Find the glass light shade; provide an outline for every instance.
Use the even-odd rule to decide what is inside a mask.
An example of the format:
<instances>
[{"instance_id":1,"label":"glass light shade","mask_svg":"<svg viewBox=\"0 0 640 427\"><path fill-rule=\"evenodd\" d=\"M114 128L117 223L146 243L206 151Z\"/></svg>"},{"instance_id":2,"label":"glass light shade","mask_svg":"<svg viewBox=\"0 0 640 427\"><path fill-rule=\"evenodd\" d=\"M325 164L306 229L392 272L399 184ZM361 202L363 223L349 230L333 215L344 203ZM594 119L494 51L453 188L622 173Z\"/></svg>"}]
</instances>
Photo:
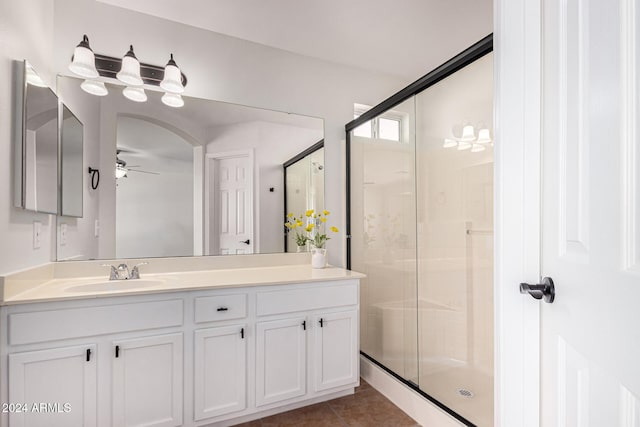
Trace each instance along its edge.
<instances>
[{"instance_id":1,"label":"glass light shade","mask_svg":"<svg viewBox=\"0 0 640 427\"><path fill-rule=\"evenodd\" d=\"M127 174L128 170L122 166L118 164L116 164L115 175L116 179L119 179L127 176Z\"/></svg>"},{"instance_id":2,"label":"glass light shade","mask_svg":"<svg viewBox=\"0 0 640 427\"><path fill-rule=\"evenodd\" d=\"M135 102L147 102L147 96L143 88L139 87L126 87L123 91L123 95L128 99Z\"/></svg>"},{"instance_id":3,"label":"glass light shade","mask_svg":"<svg viewBox=\"0 0 640 427\"><path fill-rule=\"evenodd\" d=\"M133 46L130 46L130 49L124 57L123 56L121 70L116 74L117 79L128 85L133 86L139 86L143 85L143 81L140 74L140 64L135 55L133 51Z\"/></svg>"},{"instance_id":4,"label":"glass light shade","mask_svg":"<svg viewBox=\"0 0 640 427\"><path fill-rule=\"evenodd\" d=\"M31 66L31 65L27 63L26 68L26 79L28 84L33 85L39 87L47 87L47 86L44 82Z\"/></svg>"},{"instance_id":5,"label":"glass light shade","mask_svg":"<svg viewBox=\"0 0 640 427\"><path fill-rule=\"evenodd\" d=\"M173 54L171 54L171 57L164 70L164 77L160 85L161 88L168 92L175 93L184 93L184 87L182 83L182 77L181 72L173 58Z\"/></svg>"},{"instance_id":6,"label":"glass light shade","mask_svg":"<svg viewBox=\"0 0 640 427\"><path fill-rule=\"evenodd\" d=\"M443 145L443 148L452 148L457 146L458 145L457 141L454 140L449 138L445 138Z\"/></svg>"},{"instance_id":7,"label":"glass light shade","mask_svg":"<svg viewBox=\"0 0 640 427\"><path fill-rule=\"evenodd\" d=\"M109 93L103 82L95 80L86 80L81 84L81 88L86 92L93 95L100 96L105 96Z\"/></svg>"},{"instance_id":8,"label":"glass light shade","mask_svg":"<svg viewBox=\"0 0 640 427\"><path fill-rule=\"evenodd\" d=\"M480 152L485 150L485 146L480 144L475 143L472 145L471 152Z\"/></svg>"},{"instance_id":9,"label":"glass light shade","mask_svg":"<svg viewBox=\"0 0 640 427\"><path fill-rule=\"evenodd\" d=\"M69 69L74 73L85 78L90 79L96 78L99 74L95 66L95 56L89 45L89 41L86 35L85 35L79 45L75 48L71 63L69 65Z\"/></svg>"},{"instance_id":10,"label":"glass light shade","mask_svg":"<svg viewBox=\"0 0 640 427\"><path fill-rule=\"evenodd\" d=\"M183 106L184 105L184 101L180 95L179 94L171 93L165 93L162 97L161 99L164 104L168 106L178 108Z\"/></svg>"},{"instance_id":11,"label":"glass light shade","mask_svg":"<svg viewBox=\"0 0 640 427\"><path fill-rule=\"evenodd\" d=\"M489 129L485 128L479 130L477 142L483 144L484 144L488 143L492 141L490 135Z\"/></svg>"},{"instance_id":12,"label":"glass light shade","mask_svg":"<svg viewBox=\"0 0 640 427\"><path fill-rule=\"evenodd\" d=\"M463 127L462 136L459 140L466 142L474 141L475 139L474 129L472 125L467 125Z\"/></svg>"},{"instance_id":13,"label":"glass light shade","mask_svg":"<svg viewBox=\"0 0 640 427\"><path fill-rule=\"evenodd\" d=\"M468 142L464 141L461 140L458 144L457 150L466 150L471 148L472 146L472 144Z\"/></svg>"}]
</instances>

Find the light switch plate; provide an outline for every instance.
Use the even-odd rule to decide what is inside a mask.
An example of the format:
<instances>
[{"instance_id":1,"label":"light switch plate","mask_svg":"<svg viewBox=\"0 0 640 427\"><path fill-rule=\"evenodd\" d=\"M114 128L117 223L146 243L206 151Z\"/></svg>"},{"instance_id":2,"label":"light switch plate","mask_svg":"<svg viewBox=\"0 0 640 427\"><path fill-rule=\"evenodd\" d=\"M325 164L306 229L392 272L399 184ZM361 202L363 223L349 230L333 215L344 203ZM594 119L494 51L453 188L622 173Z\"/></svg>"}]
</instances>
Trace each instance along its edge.
<instances>
[{"instance_id":1,"label":"light switch plate","mask_svg":"<svg viewBox=\"0 0 640 427\"><path fill-rule=\"evenodd\" d=\"M94 237L99 237L99 233L100 229L99 221L97 218L94 223Z\"/></svg>"},{"instance_id":2,"label":"light switch plate","mask_svg":"<svg viewBox=\"0 0 640 427\"><path fill-rule=\"evenodd\" d=\"M67 242L67 224L63 223L60 226L60 246L65 246Z\"/></svg>"},{"instance_id":3,"label":"light switch plate","mask_svg":"<svg viewBox=\"0 0 640 427\"><path fill-rule=\"evenodd\" d=\"M42 223L38 221L34 221L33 224L33 249L39 249L41 246Z\"/></svg>"}]
</instances>

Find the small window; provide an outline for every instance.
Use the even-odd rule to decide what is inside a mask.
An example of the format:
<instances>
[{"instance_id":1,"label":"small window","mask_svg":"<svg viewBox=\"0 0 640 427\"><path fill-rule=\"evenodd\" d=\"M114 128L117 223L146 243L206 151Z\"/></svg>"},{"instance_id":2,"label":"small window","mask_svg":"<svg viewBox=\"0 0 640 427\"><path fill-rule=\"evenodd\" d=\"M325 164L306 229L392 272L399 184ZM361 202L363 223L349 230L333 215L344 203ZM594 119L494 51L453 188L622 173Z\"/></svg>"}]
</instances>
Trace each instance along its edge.
<instances>
[{"instance_id":1,"label":"small window","mask_svg":"<svg viewBox=\"0 0 640 427\"><path fill-rule=\"evenodd\" d=\"M353 130L353 135L355 136L367 138L372 138L372 123L373 122L369 121L359 126ZM359 115L354 115L354 119L358 119Z\"/></svg>"},{"instance_id":2,"label":"small window","mask_svg":"<svg viewBox=\"0 0 640 427\"><path fill-rule=\"evenodd\" d=\"M378 121L378 130L379 138L382 139L396 141L400 141L400 120L385 118L381 117L377 119Z\"/></svg>"}]
</instances>

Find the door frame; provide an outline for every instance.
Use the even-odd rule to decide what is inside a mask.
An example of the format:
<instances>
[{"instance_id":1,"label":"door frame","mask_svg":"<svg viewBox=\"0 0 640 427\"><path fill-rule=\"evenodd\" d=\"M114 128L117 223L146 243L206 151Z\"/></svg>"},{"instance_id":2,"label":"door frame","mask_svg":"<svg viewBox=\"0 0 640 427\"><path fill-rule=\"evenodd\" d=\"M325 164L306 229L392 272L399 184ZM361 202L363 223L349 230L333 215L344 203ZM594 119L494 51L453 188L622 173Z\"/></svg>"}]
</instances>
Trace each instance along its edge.
<instances>
[{"instance_id":1,"label":"door frame","mask_svg":"<svg viewBox=\"0 0 640 427\"><path fill-rule=\"evenodd\" d=\"M494 425L504 427L518 426L535 427L540 426L540 303L519 293L519 282L539 283L541 266L541 127L542 51L542 0L494 0L494 41L495 45L494 98L495 159L494 180L495 184L494 213L495 228L494 349L495 370L494 391Z\"/></svg>"},{"instance_id":2,"label":"door frame","mask_svg":"<svg viewBox=\"0 0 640 427\"><path fill-rule=\"evenodd\" d=\"M205 172L204 195L204 255L210 255L210 237L211 223L210 219L211 207L211 177L216 177L217 170L214 163L218 160L221 160L238 157L248 157L250 164L250 169L251 176L249 180L249 184L251 193L251 210L252 214L251 225L251 238L254 242L253 249L253 253L259 253L259 231L256 226L256 219L259 213L259 206L257 205L254 192L255 188L255 158L253 149L240 150L207 153L205 157Z\"/></svg>"}]
</instances>

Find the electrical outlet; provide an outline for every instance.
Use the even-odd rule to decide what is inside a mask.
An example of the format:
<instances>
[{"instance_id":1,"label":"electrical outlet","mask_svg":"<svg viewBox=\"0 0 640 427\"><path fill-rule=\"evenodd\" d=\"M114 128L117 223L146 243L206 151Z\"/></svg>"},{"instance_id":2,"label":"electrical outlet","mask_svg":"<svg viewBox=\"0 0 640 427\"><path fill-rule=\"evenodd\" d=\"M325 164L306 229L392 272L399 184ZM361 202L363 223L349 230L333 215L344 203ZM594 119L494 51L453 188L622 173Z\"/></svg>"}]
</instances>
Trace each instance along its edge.
<instances>
[{"instance_id":1,"label":"electrical outlet","mask_svg":"<svg viewBox=\"0 0 640 427\"><path fill-rule=\"evenodd\" d=\"M67 224L63 223L60 226L60 243L59 241L60 246L65 246L67 242Z\"/></svg>"},{"instance_id":2,"label":"electrical outlet","mask_svg":"<svg viewBox=\"0 0 640 427\"><path fill-rule=\"evenodd\" d=\"M97 218L94 223L94 237L99 237L100 228L99 221Z\"/></svg>"},{"instance_id":3,"label":"electrical outlet","mask_svg":"<svg viewBox=\"0 0 640 427\"><path fill-rule=\"evenodd\" d=\"M42 223L38 221L34 221L33 226L33 249L38 249L41 247L41 243Z\"/></svg>"}]
</instances>

